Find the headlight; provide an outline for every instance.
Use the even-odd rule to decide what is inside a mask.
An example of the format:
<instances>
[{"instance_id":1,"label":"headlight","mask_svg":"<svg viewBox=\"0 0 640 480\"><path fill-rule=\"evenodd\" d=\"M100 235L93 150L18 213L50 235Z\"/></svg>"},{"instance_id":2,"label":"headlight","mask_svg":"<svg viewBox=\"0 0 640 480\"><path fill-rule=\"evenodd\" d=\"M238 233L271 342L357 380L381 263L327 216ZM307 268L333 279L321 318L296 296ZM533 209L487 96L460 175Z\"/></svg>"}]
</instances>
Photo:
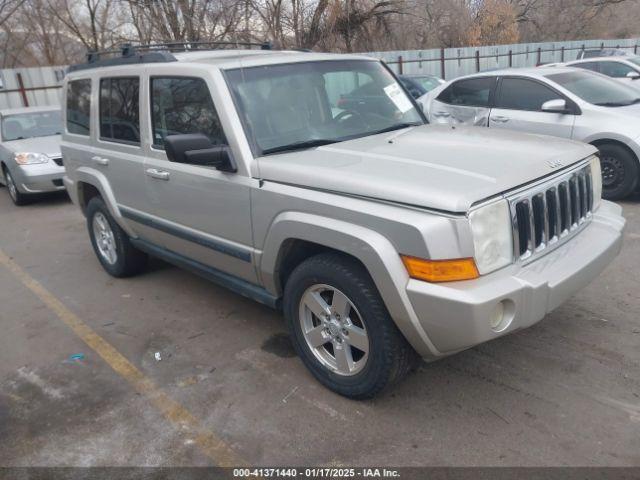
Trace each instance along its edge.
<instances>
[{"instance_id":1,"label":"headlight","mask_svg":"<svg viewBox=\"0 0 640 480\"><path fill-rule=\"evenodd\" d=\"M27 153L21 152L23 153L16 153L14 158L17 163L21 165L36 164L40 164L47 163L49 160L47 156L39 153Z\"/></svg>"},{"instance_id":2,"label":"headlight","mask_svg":"<svg viewBox=\"0 0 640 480\"><path fill-rule=\"evenodd\" d=\"M598 207L601 201L602 191L602 177L600 161L599 157L593 156L590 162L591 172L592 187L593 199L593 204L592 211L595 211Z\"/></svg>"},{"instance_id":3,"label":"headlight","mask_svg":"<svg viewBox=\"0 0 640 480\"><path fill-rule=\"evenodd\" d=\"M480 274L486 274L512 263L513 259L513 242L511 221L508 202L504 199L484 206L469 212L469 220L474 242L476 264Z\"/></svg>"}]
</instances>

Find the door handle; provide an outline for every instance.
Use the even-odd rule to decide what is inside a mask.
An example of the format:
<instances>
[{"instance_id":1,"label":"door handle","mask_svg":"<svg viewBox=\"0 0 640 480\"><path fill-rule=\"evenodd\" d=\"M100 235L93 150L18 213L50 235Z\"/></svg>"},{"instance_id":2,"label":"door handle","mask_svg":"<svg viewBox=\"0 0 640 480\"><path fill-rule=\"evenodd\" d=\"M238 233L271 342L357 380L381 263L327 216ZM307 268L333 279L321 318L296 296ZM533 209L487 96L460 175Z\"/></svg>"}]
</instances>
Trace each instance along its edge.
<instances>
[{"instance_id":1,"label":"door handle","mask_svg":"<svg viewBox=\"0 0 640 480\"><path fill-rule=\"evenodd\" d=\"M490 119L494 122L501 123L505 123L509 121L509 117L501 116L494 116Z\"/></svg>"},{"instance_id":2,"label":"door handle","mask_svg":"<svg viewBox=\"0 0 640 480\"><path fill-rule=\"evenodd\" d=\"M152 178L161 180L168 181L170 177L170 173L166 171L159 170L154 168L150 168L146 170L146 174Z\"/></svg>"},{"instance_id":3,"label":"door handle","mask_svg":"<svg viewBox=\"0 0 640 480\"><path fill-rule=\"evenodd\" d=\"M447 118L451 116L452 115L448 112L442 111L438 111L433 113L434 117L441 118Z\"/></svg>"},{"instance_id":4,"label":"door handle","mask_svg":"<svg viewBox=\"0 0 640 480\"><path fill-rule=\"evenodd\" d=\"M109 159L98 156L93 156L91 159L93 162L99 165L106 166L109 164Z\"/></svg>"}]
</instances>

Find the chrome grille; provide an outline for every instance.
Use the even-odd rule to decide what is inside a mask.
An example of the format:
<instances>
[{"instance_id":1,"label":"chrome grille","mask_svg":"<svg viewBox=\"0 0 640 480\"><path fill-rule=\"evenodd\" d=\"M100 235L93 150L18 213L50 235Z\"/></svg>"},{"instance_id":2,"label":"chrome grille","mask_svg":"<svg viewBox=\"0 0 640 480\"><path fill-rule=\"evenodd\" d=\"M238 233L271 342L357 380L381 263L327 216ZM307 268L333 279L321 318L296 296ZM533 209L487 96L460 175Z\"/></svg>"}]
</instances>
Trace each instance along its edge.
<instances>
[{"instance_id":1,"label":"chrome grille","mask_svg":"<svg viewBox=\"0 0 640 480\"><path fill-rule=\"evenodd\" d=\"M513 226L514 256L521 261L529 260L559 245L579 231L590 218L593 206L593 194L590 164L586 164L542 184L517 194L509 199Z\"/></svg>"}]
</instances>

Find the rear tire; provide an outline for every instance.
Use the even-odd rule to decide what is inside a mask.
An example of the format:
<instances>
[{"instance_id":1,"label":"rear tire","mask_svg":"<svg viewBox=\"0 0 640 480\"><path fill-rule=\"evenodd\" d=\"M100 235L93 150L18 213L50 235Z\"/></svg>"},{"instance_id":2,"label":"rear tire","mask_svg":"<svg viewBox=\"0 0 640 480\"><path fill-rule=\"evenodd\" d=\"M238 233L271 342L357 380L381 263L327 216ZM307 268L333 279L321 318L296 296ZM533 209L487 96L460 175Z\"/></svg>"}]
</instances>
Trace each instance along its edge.
<instances>
[{"instance_id":1,"label":"rear tire","mask_svg":"<svg viewBox=\"0 0 640 480\"><path fill-rule=\"evenodd\" d=\"M9 195L14 205L19 206L23 206L28 204L30 200L29 195L21 193L18 189L12 176L8 169L9 168L4 167L4 172L3 172Z\"/></svg>"},{"instance_id":2,"label":"rear tire","mask_svg":"<svg viewBox=\"0 0 640 480\"><path fill-rule=\"evenodd\" d=\"M349 257L332 252L311 257L294 269L286 284L284 296L284 311L295 349L305 365L321 383L338 394L355 399L371 398L388 386L402 379L416 363L417 356L391 318L369 274L361 264Z\"/></svg>"},{"instance_id":3,"label":"rear tire","mask_svg":"<svg viewBox=\"0 0 640 480\"><path fill-rule=\"evenodd\" d=\"M99 197L94 197L89 202L86 209L87 224L92 245L97 257L105 271L111 275L119 278L132 276L140 272L145 268L148 258L146 254L136 249L132 244L128 236L111 216L103 200Z\"/></svg>"},{"instance_id":4,"label":"rear tire","mask_svg":"<svg viewBox=\"0 0 640 480\"><path fill-rule=\"evenodd\" d=\"M599 145L600 155L600 160L603 178L603 198L610 200L619 200L628 196L634 192L639 181L640 173L640 165L637 159L627 150L623 147L619 145L611 143Z\"/></svg>"}]
</instances>

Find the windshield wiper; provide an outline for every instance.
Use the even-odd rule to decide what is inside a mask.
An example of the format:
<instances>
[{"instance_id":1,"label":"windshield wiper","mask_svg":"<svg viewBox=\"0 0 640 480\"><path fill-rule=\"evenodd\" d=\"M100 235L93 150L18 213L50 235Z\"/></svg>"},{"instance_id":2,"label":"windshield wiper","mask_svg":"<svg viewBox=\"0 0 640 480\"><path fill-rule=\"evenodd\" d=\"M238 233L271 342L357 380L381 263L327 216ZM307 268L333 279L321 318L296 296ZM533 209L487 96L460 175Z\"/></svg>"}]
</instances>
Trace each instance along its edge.
<instances>
[{"instance_id":1,"label":"windshield wiper","mask_svg":"<svg viewBox=\"0 0 640 480\"><path fill-rule=\"evenodd\" d=\"M423 123L419 122L403 122L405 123L401 123L379 130L370 133L370 135L374 135L389 132L406 128L416 126L424 125Z\"/></svg>"},{"instance_id":2,"label":"windshield wiper","mask_svg":"<svg viewBox=\"0 0 640 480\"><path fill-rule=\"evenodd\" d=\"M262 151L263 155L281 152L298 150L316 147L330 144L337 143L339 140L331 139L311 139L313 140L308 140L296 142L290 144L269 148Z\"/></svg>"}]
</instances>

